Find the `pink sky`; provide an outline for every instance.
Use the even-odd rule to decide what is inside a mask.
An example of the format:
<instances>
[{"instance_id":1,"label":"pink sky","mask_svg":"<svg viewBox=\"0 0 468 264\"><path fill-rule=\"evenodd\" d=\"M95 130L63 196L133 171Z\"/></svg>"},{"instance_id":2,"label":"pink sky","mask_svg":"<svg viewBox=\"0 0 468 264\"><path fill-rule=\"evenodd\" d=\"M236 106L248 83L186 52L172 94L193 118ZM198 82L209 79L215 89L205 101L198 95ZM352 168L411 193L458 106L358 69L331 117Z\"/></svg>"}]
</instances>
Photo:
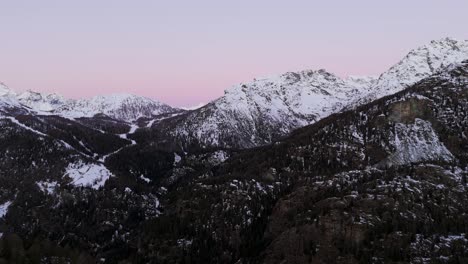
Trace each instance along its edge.
<instances>
[{"instance_id":1,"label":"pink sky","mask_svg":"<svg viewBox=\"0 0 468 264\"><path fill-rule=\"evenodd\" d=\"M298 70L323 68L340 75L377 75L402 58L409 50L432 40L448 36L460 39L468 39L466 28L468 24L468 1L413 0L383 1L360 0L354 1L245 1L154 1L146 0L134 1L114 0L90 1L17 0L0 2L0 80L16 91L33 90L58 93L75 98L115 92L127 92L150 97L177 106L188 106L210 101L222 95L224 90L239 82L247 82L256 77Z\"/></svg>"}]
</instances>

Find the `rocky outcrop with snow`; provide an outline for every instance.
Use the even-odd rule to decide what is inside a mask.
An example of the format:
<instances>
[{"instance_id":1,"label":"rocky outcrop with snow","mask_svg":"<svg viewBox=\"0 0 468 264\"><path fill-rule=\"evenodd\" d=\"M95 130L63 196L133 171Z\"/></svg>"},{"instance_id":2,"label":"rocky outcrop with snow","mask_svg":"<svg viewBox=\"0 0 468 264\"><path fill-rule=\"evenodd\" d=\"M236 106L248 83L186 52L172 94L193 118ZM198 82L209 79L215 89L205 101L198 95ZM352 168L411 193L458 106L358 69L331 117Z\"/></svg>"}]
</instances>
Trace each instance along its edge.
<instances>
[{"instance_id":1,"label":"rocky outcrop with snow","mask_svg":"<svg viewBox=\"0 0 468 264\"><path fill-rule=\"evenodd\" d=\"M397 123L390 142L394 149L394 153L392 154L379 164L386 166L405 165L427 161L442 161L449 162L455 158L439 139L430 122L416 118L414 124L407 124Z\"/></svg>"}]
</instances>

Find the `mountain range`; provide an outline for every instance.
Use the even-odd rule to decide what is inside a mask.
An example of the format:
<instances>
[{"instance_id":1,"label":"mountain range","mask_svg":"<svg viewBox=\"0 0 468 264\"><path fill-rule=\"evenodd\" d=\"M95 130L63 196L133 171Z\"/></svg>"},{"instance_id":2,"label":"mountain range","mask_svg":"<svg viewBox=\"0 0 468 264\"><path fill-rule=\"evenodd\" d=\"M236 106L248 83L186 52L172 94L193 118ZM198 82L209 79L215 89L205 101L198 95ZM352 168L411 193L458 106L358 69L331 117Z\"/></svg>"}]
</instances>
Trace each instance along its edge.
<instances>
[{"instance_id":1,"label":"mountain range","mask_svg":"<svg viewBox=\"0 0 468 264\"><path fill-rule=\"evenodd\" d=\"M468 42L447 38L431 42L411 51L399 62L377 77L340 77L324 70L307 70L258 79L233 86L221 97L195 110L182 110L148 98L126 94L99 96L88 99L66 99L59 95L27 91L19 94L0 84L0 263L218 263L463 263L468 260L468 183Z\"/></svg>"},{"instance_id":2,"label":"mountain range","mask_svg":"<svg viewBox=\"0 0 468 264\"><path fill-rule=\"evenodd\" d=\"M435 41L411 51L399 62L378 77L349 77L344 79L324 70L309 70L298 72L290 72L277 76L257 79L252 82L238 84L225 91L225 95L193 111L178 109L148 98L129 94L117 94L77 100L66 99L56 94L43 94L31 91L27 91L17 95L2 84L0 96L15 100L21 105L38 114L55 115L67 118L92 117L101 114L123 121L135 123L140 117L149 121L153 130L153 140L169 138L178 142L183 151L191 145L207 147L247 148L267 144L289 134L292 130L315 122L329 115L364 104L387 95L395 93L443 69L451 64L460 62L468 58L468 41L460 41L447 38ZM166 115L172 113L177 117L162 120L158 115Z\"/></svg>"}]
</instances>

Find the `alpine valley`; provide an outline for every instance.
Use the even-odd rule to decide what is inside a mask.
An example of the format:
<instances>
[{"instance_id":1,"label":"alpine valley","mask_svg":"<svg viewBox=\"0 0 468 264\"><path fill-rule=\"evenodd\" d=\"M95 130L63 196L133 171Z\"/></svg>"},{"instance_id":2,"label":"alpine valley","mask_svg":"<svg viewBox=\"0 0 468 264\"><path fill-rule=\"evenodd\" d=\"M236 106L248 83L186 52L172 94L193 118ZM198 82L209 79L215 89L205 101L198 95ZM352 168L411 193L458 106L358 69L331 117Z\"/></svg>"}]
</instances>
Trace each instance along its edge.
<instances>
[{"instance_id":1,"label":"alpine valley","mask_svg":"<svg viewBox=\"0 0 468 264\"><path fill-rule=\"evenodd\" d=\"M350 77L342 78L323 69L292 72L239 84L226 90L223 96L195 110L179 109L148 98L127 94L98 96L88 99L68 99L56 94L44 94L32 91L18 93L0 83L0 263L468 263L468 42L445 38L412 50L400 61L379 76Z\"/></svg>"}]
</instances>

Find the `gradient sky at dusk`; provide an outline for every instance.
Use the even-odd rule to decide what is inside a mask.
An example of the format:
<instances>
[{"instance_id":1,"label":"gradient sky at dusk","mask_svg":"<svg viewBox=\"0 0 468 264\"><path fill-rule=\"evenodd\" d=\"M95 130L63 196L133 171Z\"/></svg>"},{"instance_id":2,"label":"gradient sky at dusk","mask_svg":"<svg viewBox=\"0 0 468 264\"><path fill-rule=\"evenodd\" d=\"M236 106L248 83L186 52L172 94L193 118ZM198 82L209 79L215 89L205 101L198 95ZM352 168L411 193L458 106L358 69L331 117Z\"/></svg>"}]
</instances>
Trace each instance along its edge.
<instances>
[{"instance_id":1,"label":"gradient sky at dusk","mask_svg":"<svg viewBox=\"0 0 468 264\"><path fill-rule=\"evenodd\" d=\"M409 50L432 40L448 36L460 39L468 39L468 1L413 0L381 1L370 0L300 1L251 0L223 1L93 0L68 1L58 0L0 0L0 80L16 91L33 90L58 93L75 98L115 92L128 92L146 96L177 106L195 105L221 96L224 90L237 83L249 81L256 77L298 70L323 68L340 75L377 75L402 58Z\"/></svg>"}]
</instances>

